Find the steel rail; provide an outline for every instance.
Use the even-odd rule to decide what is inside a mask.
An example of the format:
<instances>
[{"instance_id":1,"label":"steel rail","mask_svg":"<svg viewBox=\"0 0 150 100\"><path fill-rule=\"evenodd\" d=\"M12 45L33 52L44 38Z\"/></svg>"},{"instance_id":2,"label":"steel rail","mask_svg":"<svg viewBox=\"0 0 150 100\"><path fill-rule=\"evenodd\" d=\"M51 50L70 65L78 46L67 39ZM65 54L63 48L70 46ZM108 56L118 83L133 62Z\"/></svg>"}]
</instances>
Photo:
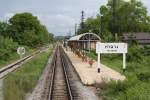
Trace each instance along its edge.
<instances>
[{"instance_id":1,"label":"steel rail","mask_svg":"<svg viewBox=\"0 0 150 100\"><path fill-rule=\"evenodd\" d=\"M52 94L53 88L54 78L56 65L57 51L58 50L57 47L54 55L54 56L52 60L53 64L52 62L53 69L52 67L52 75L50 79L51 79L49 89L49 95L47 96L47 100L51 100L52 98Z\"/></svg>"},{"instance_id":2,"label":"steel rail","mask_svg":"<svg viewBox=\"0 0 150 100\"><path fill-rule=\"evenodd\" d=\"M20 64L26 60L32 57L36 54L40 53L39 49L38 51L35 52L19 60L12 64L8 65L7 66L0 69L0 74L1 74L14 67L15 66ZM5 75L2 77L0 78L3 78L5 76L7 76ZM15 70L14 68L13 72ZM17 68L16 67L16 69L17 69Z\"/></svg>"},{"instance_id":3,"label":"steel rail","mask_svg":"<svg viewBox=\"0 0 150 100\"><path fill-rule=\"evenodd\" d=\"M58 58L57 53L60 52L60 58L62 59L60 59L63 69L64 76L66 85L68 86L66 86L67 88L68 98L69 100L73 100L73 98L70 86L69 81L69 80L65 66L66 65L64 59L63 60L64 56L63 53L65 52L62 52L62 48L59 46L57 46L57 48L52 61L53 61L52 66L53 66L52 68L52 72L51 76L52 74L50 81L51 79L49 87L49 93L47 97L47 100L52 100L53 91L54 87L55 74L57 73L55 73L57 58L57 56Z\"/></svg>"},{"instance_id":4,"label":"steel rail","mask_svg":"<svg viewBox=\"0 0 150 100\"><path fill-rule=\"evenodd\" d=\"M65 73L65 77L67 85L69 96L69 100L73 100L72 91L71 93L71 89L70 86L71 88L69 81L69 79L67 73L65 65L66 66L65 60L62 58L66 58L63 56L65 56L63 51L62 50L63 50L60 46L61 50L61 52L62 56L61 54L61 59L63 67L64 73Z\"/></svg>"}]
</instances>

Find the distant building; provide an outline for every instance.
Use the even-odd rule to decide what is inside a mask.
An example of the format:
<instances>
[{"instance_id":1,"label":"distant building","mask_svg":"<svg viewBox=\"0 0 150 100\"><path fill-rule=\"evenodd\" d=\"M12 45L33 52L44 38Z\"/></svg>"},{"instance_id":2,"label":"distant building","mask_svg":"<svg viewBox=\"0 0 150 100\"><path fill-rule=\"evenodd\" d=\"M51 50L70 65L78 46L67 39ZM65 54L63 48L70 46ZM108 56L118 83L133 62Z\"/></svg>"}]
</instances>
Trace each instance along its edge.
<instances>
[{"instance_id":1,"label":"distant building","mask_svg":"<svg viewBox=\"0 0 150 100\"><path fill-rule=\"evenodd\" d=\"M66 36L64 37L63 46L66 47L67 47L67 41L72 37L70 36Z\"/></svg>"},{"instance_id":2,"label":"distant building","mask_svg":"<svg viewBox=\"0 0 150 100\"><path fill-rule=\"evenodd\" d=\"M132 40L136 40L137 43L141 45L150 45L150 33L146 33L141 32L137 33L123 33L123 41L128 43L129 42Z\"/></svg>"}]
</instances>

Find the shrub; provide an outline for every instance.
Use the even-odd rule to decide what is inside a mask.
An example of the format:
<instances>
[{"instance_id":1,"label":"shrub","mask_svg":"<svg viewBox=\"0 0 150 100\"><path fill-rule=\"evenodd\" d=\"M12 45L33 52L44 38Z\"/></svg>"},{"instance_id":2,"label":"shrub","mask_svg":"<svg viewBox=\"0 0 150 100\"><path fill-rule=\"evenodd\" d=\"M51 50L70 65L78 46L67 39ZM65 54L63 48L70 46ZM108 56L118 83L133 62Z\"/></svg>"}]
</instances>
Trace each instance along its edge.
<instances>
[{"instance_id":1,"label":"shrub","mask_svg":"<svg viewBox=\"0 0 150 100\"><path fill-rule=\"evenodd\" d=\"M0 37L0 59L3 60L8 60L10 56L14 51L15 53L18 46L18 44L14 42L11 38L5 38L1 36Z\"/></svg>"},{"instance_id":2,"label":"shrub","mask_svg":"<svg viewBox=\"0 0 150 100\"><path fill-rule=\"evenodd\" d=\"M130 47L127 55L127 61L132 62L136 62L141 63L143 55L142 56L141 48L135 45L132 47Z\"/></svg>"},{"instance_id":3,"label":"shrub","mask_svg":"<svg viewBox=\"0 0 150 100\"><path fill-rule=\"evenodd\" d=\"M118 93L116 92L123 92L127 89L128 85L127 83L129 82L125 81L119 81L115 82L117 81L112 81L109 85L108 87L113 89L114 91L114 92Z\"/></svg>"},{"instance_id":4,"label":"shrub","mask_svg":"<svg viewBox=\"0 0 150 100\"><path fill-rule=\"evenodd\" d=\"M149 83L140 83L140 82L136 84L127 90L126 93L123 93L119 95L121 96L117 96L116 100L150 100L149 92L150 94L149 90L150 92L150 88L148 87L150 87Z\"/></svg>"},{"instance_id":5,"label":"shrub","mask_svg":"<svg viewBox=\"0 0 150 100\"><path fill-rule=\"evenodd\" d=\"M128 63L127 66L127 71L132 72L136 72L138 69L139 68L142 66L138 63L130 62L132 63Z\"/></svg>"},{"instance_id":6,"label":"shrub","mask_svg":"<svg viewBox=\"0 0 150 100\"><path fill-rule=\"evenodd\" d=\"M150 80L150 72L142 72L136 75L139 80L142 81L146 81L146 82Z\"/></svg>"}]
</instances>

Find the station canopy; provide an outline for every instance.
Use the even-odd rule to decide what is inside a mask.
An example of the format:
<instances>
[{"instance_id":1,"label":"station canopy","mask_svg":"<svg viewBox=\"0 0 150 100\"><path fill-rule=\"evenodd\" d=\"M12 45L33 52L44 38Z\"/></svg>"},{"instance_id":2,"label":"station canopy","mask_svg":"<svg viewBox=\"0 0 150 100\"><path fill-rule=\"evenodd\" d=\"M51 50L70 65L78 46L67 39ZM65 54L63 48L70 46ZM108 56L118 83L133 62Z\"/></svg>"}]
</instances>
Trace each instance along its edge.
<instances>
[{"instance_id":1,"label":"station canopy","mask_svg":"<svg viewBox=\"0 0 150 100\"><path fill-rule=\"evenodd\" d=\"M69 40L70 41L100 41L101 40L99 36L97 34L91 33L85 33L75 36L71 37Z\"/></svg>"}]
</instances>

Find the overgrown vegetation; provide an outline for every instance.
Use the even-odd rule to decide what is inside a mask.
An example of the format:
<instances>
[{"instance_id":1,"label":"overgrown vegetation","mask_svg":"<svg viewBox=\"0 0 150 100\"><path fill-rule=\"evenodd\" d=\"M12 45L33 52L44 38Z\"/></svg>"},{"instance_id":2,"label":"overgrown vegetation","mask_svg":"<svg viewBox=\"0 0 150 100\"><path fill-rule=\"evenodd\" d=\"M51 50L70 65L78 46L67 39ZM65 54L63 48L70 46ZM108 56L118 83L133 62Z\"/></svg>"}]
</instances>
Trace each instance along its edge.
<instances>
[{"instance_id":1,"label":"overgrown vegetation","mask_svg":"<svg viewBox=\"0 0 150 100\"><path fill-rule=\"evenodd\" d=\"M0 36L0 67L3 65L7 64L7 62L14 60L18 58L19 58L19 57L16 52L17 46L18 48L18 43L14 42L13 39L6 37L8 38L4 38L3 36Z\"/></svg>"},{"instance_id":2,"label":"overgrown vegetation","mask_svg":"<svg viewBox=\"0 0 150 100\"><path fill-rule=\"evenodd\" d=\"M26 93L28 93L32 91L36 84L45 66L47 62L47 60L49 56L49 52L45 52L41 54L36 56L36 57L32 59L28 62L22 65L23 66L16 71L7 76L4 80L4 84L3 88L4 92L3 91L4 96L4 100L23 100L25 99Z\"/></svg>"},{"instance_id":3,"label":"overgrown vegetation","mask_svg":"<svg viewBox=\"0 0 150 100\"><path fill-rule=\"evenodd\" d=\"M150 98L150 96L147 94L150 94L150 74L149 70L150 64L149 60L150 58L150 47L148 46L141 48L137 45L135 45L130 47L127 55L127 69L125 73L122 72L122 55L115 54L103 55L102 53L101 59L102 63L118 71L123 74L127 77L127 80L121 82L121 81L116 82L114 81L107 83L103 83L98 86L100 90L98 91L98 95L102 97L103 97L104 100L149 100ZM98 59L97 58L96 54L92 51L88 56L94 59Z\"/></svg>"},{"instance_id":4,"label":"overgrown vegetation","mask_svg":"<svg viewBox=\"0 0 150 100\"><path fill-rule=\"evenodd\" d=\"M149 72L150 64L150 47L148 46L144 47L140 47L137 42L138 41L130 39L132 40L130 42L129 40L129 45L127 57L127 69L125 73L122 72L122 55L110 54L112 55L101 55L101 62L106 65L118 71L123 74L127 77L127 80L123 81L115 82L113 81L109 83L103 83L99 85L100 92L99 90L97 95L102 96L104 100L150 100L150 70ZM128 33L145 32L150 32L150 16L148 16L148 12L147 9L140 0L108 0L107 4L100 7L99 12L96 17L91 17L84 21L84 28L82 28L80 24L80 26L78 30L78 34L82 34L84 30L84 32L89 32L89 30L97 34L101 37L103 43L104 42L115 42L122 41L123 33ZM96 53L92 51L86 55L94 59L97 59Z\"/></svg>"},{"instance_id":5,"label":"overgrown vegetation","mask_svg":"<svg viewBox=\"0 0 150 100\"><path fill-rule=\"evenodd\" d=\"M48 32L47 28L43 25L40 22L36 16L34 16L30 13L26 13L28 12L24 13L18 13L13 16L13 17L8 20L8 22L1 22L0 20L0 66L7 64L8 64L7 62L13 61L17 59L18 58L18 54L17 56L16 51L19 46L23 46L25 47L27 52L30 52L27 50L29 50L33 49L38 48L49 43L53 41L53 34Z\"/></svg>"},{"instance_id":6,"label":"overgrown vegetation","mask_svg":"<svg viewBox=\"0 0 150 100\"><path fill-rule=\"evenodd\" d=\"M11 54L16 51L16 49L18 46L19 45L10 38L5 38L2 36L0 36L0 53L1 51L0 55L0 59L4 60L8 60L6 59L10 58Z\"/></svg>"},{"instance_id":7,"label":"overgrown vegetation","mask_svg":"<svg viewBox=\"0 0 150 100\"><path fill-rule=\"evenodd\" d=\"M9 19L10 26L9 27L9 34L14 40L15 41L22 45L26 45L31 47L35 47L43 45L45 43L49 42L49 33L45 26L41 25L40 21L38 20L36 16L34 16L30 13L19 13L21 14L17 14L13 16L13 17Z\"/></svg>"},{"instance_id":8,"label":"overgrown vegetation","mask_svg":"<svg viewBox=\"0 0 150 100\"><path fill-rule=\"evenodd\" d=\"M82 26L83 24L80 23L80 26L78 30L78 34L82 34L84 32L89 32L89 30L97 34L101 37L102 40L107 41L113 41L113 39L116 33L117 33L119 37L117 38L121 38L122 37L122 33L127 32L150 32L150 16L148 16L148 12L146 7L143 5L142 1L138 0L108 0L108 2L106 5L102 5L99 10L99 12L96 17L90 17L86 19L84 23L84 29Z\"/></svg>"}]
</instances>

